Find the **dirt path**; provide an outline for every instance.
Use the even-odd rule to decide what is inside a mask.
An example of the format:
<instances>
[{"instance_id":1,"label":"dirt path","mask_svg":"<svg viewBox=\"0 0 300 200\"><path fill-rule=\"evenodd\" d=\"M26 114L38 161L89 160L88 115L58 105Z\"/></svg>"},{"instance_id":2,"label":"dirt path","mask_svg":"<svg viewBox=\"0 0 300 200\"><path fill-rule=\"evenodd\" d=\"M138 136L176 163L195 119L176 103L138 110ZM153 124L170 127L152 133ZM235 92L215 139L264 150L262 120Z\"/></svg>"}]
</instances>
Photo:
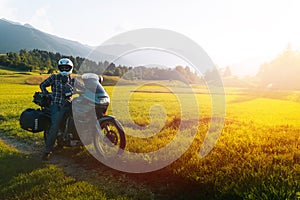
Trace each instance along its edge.
<instances>
[{"instance_id":1,"label":"dirt path","mask_svg":"<svg viewBox=\"0 0 300 200\"><path fill-rule=\"evenodd\" d=\"M69 151L72 149L65 149L60 152L55 153L53 157L49 161L45 161L46 164L51 164L57 167L62 169L64 173L68 176L74 177L77 181L85 181L90 183L98 187L106 193L108 197L113 198L124 196L135 199L141 199L141 194L143 197L143 199L156 199L150 189L144 185L140 183L133 180L121 172L116 171L109 168L105 166L100 163L91 165L89 164L79 163L78 160L72 158ZM24 154L41 159L42 154L43 150L41 145L29 144L23 143L14 139L12 139L4 135L0 135L0 140Z\"/></svg>"},{"instance_id":2,"label":"dirt path","mask_svg":"<svg viewBox=\"0 0 300 200\"><path fill-rule=\"evenodd\" d=\"M16 140L10 138L5 135L0 135L0 140L1 140L6 144L10 146L27 155L35 155L39 153L39 149L38 149L37 145L32 145L26 144Z\"/></svg>"},{"instance_id":3,"label":"dirt path","mask_svg":"<svg viewBox=\"0 0 300 200\"><path fill-rule=\"evenodd\" d=\"M55 154L52 159L44 163L52 164L56 165L58 167L62 168L67 175L70 175L78 179L83 180L87 174L89 174L96 173L92 170L89 170L88 173L86 169L85 169L73 160L72 159L60 154ZM20 152L26 155L28 155L34 157L41 158L43 150L41 146L39 145L31 144L27 144L14 139L12 139L6 136L1 135L0 138L3 142L12 147L16 149Z\"/></svg>"},{"instance_id":4,"label":"dirt path","mask_svg":"<svg viewBox=\"0 0 300 200\"><path fill-rule=\"evenodd\" d=\"M79 181L85 181L96 186L101 190L105 192L109 198L126 197L133 199L141 199L145 200L150 199L194 199L193 194L199 190L199 186L185 180L166 169L144 174L130 174L114 170L96 161L90 156L84 153L83 149L77 148L66 148L58 152L55 152L51 160L45 162L45 163L54 165L59 168L61 168L66 175L74 178ZM36 158L41 159L43 148L40 144L26 144L14 139L12 139L3 135L0 135L0 140L3 140L7 144L25 154ZM79 156L76 154L84 154Z\"/></svg>"}]
</instances>

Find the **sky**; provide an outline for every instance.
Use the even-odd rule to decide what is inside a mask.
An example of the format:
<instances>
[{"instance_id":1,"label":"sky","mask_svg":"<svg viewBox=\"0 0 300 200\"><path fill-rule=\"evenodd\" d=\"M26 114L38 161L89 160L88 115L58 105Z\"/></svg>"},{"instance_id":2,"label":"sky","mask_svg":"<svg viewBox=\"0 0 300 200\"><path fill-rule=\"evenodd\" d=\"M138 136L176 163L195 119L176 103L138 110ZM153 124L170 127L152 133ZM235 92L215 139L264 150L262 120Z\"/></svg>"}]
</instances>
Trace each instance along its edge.
<instances>
[{"instance_id":1,"label":"sky","mask_svg":"<svg viewBox=\"0 0 300 200\"><path fill-rule=\"evenodd\" d=\"M300 1L296 0L195 0L154 0L150 1L142 0L129 0L123 1L112 0L108 1L100 0L59 0L29 0L25 1L19 0L0 0L0 17L23 24L28 23L40 30L67 39L74 40L87 45L96 46L101 44L112 37L124 32L141 28L161 28L175 31L186 36L194 41L203 48L215 64L219 67L230 67L233 74L242 76L255 74L258 70L260 65L273 59L291 45L293 50L300 50Z\"/></svg>"}]
</instances>

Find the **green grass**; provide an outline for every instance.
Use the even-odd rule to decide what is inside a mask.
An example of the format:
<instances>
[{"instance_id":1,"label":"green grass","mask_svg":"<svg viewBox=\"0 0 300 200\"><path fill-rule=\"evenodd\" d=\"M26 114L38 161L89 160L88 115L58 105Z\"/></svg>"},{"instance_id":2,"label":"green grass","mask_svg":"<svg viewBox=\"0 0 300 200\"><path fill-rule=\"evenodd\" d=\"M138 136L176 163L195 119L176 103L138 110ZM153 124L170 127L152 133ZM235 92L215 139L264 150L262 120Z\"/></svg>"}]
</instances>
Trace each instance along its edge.
<instances>
[{"instance_id":1,"label":"green grass","mask_svg":"<svg viewBox=\"0 0 300 200\"><path fill-rule=\"evenodd\" d=\"M203 158L199 158L199 151L206 133L210 125L211 111L211 97L207 92L207 88L194 86L195 95L188 92L189 90L181 85L168 84L169 88L163 87L158 84L147 84L141 87L136 85L105 86L112 99L108 112L116 116L124 126L128 135L126 149L135 152L148 152L162 148L175 137L181 120L185 121L190 127L196 127L197 134L190 148L176 161L160 171L142 175L120 174L111 177L112 182L108 182L108 189L104 191L98 190L99 185L77 180L67 176L57 167L43 164L34 158L22 155L0 142L1 154L0 158L1 188L0 197L8 195L11 199L23 199L32 198L49 199L54 198L56 193L61 197L70 195L70 198L85 199L95 190L98 198L110 198L112 194L122 194L112 198L131 197L135 199L153 198L150 194L154 193L156 199L293 199L300 199L300 111L300 93L296 91L271 91L255 89L226 89L226 116L223 131L214 148L209 155ZM39 90L38 85L26 85L26 80L35 78L36 76L16 73L8 71L10 73L0 75L0 133L27 143L42 143L42 134L32 134L20 129L18 122L20 113L27 107L37 107L31 102L33 93ZM79 162L88 163L92 166L97 166L97 162L84 151L80 152L72 157ZM147 188L137 195L133 195L139 189L121 190L117 180L126 181L121 187L136 188L140 184ZM158 129L159 133L148 138L137 138L129 135L134 134L150 134ZM163 107L165 116L156 115L155 109ZM183 104L179 101L189 102L192 98L196 98L198 105L192 104ZM200 114L199 121L192 120L199 118L194 111L198 106ZM132 120L141 127L135 128L131 126ZM106 169L108 174L117 174L112 170ZM169 89L174 89L178 92L174 95ZM130 118L124 114L129 109ZM143 132L143 127L149 128ZM182 138L183 143L187 138ZM182 114L182 108L186 113Z\"/></svg>"},{"instance_id":2,"label":"green grass","mask_svg":"<svg viewBox=\"0 0 300 200\"><path fill-rule=\"evenodd\" d=\"M52 165L43 164L39 159L24 155L0 141L0 195L1 199L75 199L108 199L105 194L105 193L95 186L83 181L78 181L71 177L64 174L62 170Z\"/></svg>"}]
</instances>

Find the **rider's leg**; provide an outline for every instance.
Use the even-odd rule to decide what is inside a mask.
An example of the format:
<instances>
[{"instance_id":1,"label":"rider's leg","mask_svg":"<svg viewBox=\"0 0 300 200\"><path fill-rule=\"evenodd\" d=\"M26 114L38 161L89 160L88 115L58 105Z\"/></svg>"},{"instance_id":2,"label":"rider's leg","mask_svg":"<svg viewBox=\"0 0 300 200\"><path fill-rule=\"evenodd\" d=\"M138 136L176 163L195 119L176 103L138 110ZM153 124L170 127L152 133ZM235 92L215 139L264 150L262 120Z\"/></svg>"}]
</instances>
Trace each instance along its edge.
<instances>
[{"instance_id":1,"label":"rider's leg","mask_svg":"<svg viewBox=\"0 0 300 200\"><path fill-rule=\"evenodd\" d=\"M60 109L60 108L58 104L54 104L50 106L51 116L51 124L48 135L47 136L45 150L46 153L51 152L53 151L56 138L57 133L62 119L64 115L64 109Z\"/></svg>"}]
</instances>

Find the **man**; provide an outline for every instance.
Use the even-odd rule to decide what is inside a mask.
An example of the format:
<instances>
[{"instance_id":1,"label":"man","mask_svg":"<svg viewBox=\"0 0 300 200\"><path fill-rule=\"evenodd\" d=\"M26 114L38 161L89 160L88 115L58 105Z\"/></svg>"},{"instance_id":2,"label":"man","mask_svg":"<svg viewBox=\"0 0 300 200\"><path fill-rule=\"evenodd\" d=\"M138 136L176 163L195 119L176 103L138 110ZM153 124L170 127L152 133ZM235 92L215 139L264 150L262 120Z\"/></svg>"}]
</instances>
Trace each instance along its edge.
<instances>
[{"instance_id":1,"label":"man","mask_svg":"<svg viewBox=\"0 0 300 200\"><path fill-rule=\"evenodd\" d=\"M63 118L66 113L71 111L71 104L73 91L73 87L83 88L82 84L70 76L73 70L73 64L71 60L67 58L63 58L58 61L58 68L59 72L58 74L54 74L49 77L40 84L40 87L43 93L48 93L46 88L50 86L52 91L50 111L51 115L51 125L48 134L46 138L46 142L45 151L42 158L44 160L48 160L51 158L55 143L58 130L60 125Z\"/></svg>"}]
</instances>

